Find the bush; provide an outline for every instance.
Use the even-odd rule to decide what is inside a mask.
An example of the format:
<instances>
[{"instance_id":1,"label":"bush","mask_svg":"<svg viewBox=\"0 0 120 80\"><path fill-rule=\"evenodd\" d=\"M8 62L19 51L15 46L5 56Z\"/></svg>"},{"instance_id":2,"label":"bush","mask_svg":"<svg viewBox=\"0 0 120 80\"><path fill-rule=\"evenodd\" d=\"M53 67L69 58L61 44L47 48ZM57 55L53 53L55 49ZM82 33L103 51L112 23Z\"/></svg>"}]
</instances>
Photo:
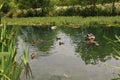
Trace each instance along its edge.
<instances>
[{"instance_id":1,"label":"bush","mask_svg":"<svg viewBox=\"0 0 120 80\"><path fill-rule=\"evenodd\" d=\"M105 4L103 5L100 4L96 5L95 9L93 5L81 6L64 6L66 7L62 6L64 7L58 7L60 8L56 9L56 14L59 16L86 16L84 17L89 16L115 16L113 15L112 10L112 4ZM116 3L115 6L115 13L114 14L116 15L120 15L120 3Z\"/></svg>"},{"instance_id":2,"label":"bush","mask_svg":"<svg viewBox=\"0 0 120 80\"><path fill-rule=\"evenodd\" d=\"M113 8L111 2L110 4L106 4L102 5L103 4L98 4L94 7L93 5L82 6L78 5L74 6L59 6L50 8L48 7L33 9L32 8L30 9L19 10L16 12L9 11L7 14L8 17L14 17L12 16L17 17L32 17L47 16L85 16L83 17L90 16L109 16L120 15L120 3L115 3L115 10L113 15Z\"/></svg>"}]
</instances>

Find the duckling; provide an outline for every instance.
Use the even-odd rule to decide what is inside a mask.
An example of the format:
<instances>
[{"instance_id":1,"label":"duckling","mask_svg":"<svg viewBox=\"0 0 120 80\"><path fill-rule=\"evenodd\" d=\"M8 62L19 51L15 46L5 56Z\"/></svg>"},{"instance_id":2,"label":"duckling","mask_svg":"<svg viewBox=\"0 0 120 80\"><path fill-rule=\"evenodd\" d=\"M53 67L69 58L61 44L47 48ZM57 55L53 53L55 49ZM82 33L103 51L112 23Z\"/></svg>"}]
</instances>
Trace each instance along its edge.
<instances>
[{"instance_id":1,"label":"duckling","mask_svg":"<svg viewBox=\"0 0 120 80\"><path fill-rule=\"evenodd\" d=\"M58 26L53 26L52 25L51 30L55 30L57 27Z\"/></svg>"},{"instance_id":2,"label":"duckling","mask_svg":"<svg viewBox=\"0 0 120 80\"><path fill-rule=\"evenodd\" d=\"M65 43L63 41L59 41L59 45L63 45Z\"/></svg>"},{"instance_id":3,"label":"duckling","mask_svg":"<svg viewBox=\"0 0 120 80\"><path fill-rule=\"evenodd\" d=\"M31 54L31 59L34 59L37 55L34 53Z\"/></svg>"}]
</instances>

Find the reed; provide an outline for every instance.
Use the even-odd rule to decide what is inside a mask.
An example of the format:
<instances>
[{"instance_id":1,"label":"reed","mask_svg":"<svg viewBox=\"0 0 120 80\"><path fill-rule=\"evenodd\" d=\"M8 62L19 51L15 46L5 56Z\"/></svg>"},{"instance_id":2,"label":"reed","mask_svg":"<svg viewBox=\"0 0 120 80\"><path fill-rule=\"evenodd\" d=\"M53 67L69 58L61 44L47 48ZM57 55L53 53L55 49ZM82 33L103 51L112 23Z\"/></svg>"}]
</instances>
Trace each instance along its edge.
<instances>
[{"instance_id":1,"label":"reed","mask_svg":"<svg viewBox=\"0 0 120 80\"><path fill-rule=\"evenodd\" d=\"M115 38L117 39L113 40L105 36L104 37L108 42L108 43L113 45L113 47L112 47L114 52L117 54L113 57L116 58L118 60L120 60L120 36L116 35L115 34ZM111 80L120 80L120 74L119 69L120 71L120 66L114 66L110 65L113 67L117 69L118 71L118 76L116 77L115 75L114 78Z\"/></svg>"},{"instance_id":2,"label":"reed","mask_svg":"<svg viewBox=\"0 0 120 80\"><path fill-rule=\"evenodd\" d=\"M17 46L15 42L16 42L16 35L17 35L17 31L15 30L15 28L10 29L10 31L8 29L7 25L5 24L0 28L0 80L20 80L20 76L24 68L24 71L28 72L26 73L26 76L28 76L30 71L30 67L28 62L28 58L25 58L29 56L26 56L29 53L25 51L23 53L19 59L16 58L17 52L16 50L17 50ZM22 57L22 56L26 56L26 57ZM27 78L27 77L26 78Z\"/></svg>"}]
</instances>

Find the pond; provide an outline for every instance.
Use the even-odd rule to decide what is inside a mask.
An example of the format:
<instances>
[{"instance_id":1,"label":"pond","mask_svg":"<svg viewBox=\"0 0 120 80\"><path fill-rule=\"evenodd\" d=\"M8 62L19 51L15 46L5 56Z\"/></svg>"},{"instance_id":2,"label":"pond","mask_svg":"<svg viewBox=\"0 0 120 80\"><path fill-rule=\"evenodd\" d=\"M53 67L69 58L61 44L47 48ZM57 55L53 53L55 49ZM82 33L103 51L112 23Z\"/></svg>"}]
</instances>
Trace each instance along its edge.
<instances>
[{"instance_id":1,"label":"pond","mask_svg":"<svg viewBox=\"0 0 120 80\"><path fill-rule=\"evenodd\" d=\"M114 56L117 54L113 52L112 45L108 43L108 41L104 39L103 35L104 36L106 36L112 39L114 39L115 34L118 35L120 35L119 30L120 32L120 28L114 27L94 27L82 28L60 27L54 30L51 30L50 27L26 27L22 26L20 30L21 30L19 35L18 36L18 53L21 53L23 47L25 47L29 49L29 61L33 76L34 77L30 80L110 80L117 76L119 70L112 66L119 66L120 62L120 60L117 60ZM85 43L85 37L88 33L92 33L96 36L95 41L99 42L99 46L92 46ZM31 59L31 55L33 54L38 55L33 59ZM63 42L61 45L60 42Z\"/></svg>"}]
</instances>

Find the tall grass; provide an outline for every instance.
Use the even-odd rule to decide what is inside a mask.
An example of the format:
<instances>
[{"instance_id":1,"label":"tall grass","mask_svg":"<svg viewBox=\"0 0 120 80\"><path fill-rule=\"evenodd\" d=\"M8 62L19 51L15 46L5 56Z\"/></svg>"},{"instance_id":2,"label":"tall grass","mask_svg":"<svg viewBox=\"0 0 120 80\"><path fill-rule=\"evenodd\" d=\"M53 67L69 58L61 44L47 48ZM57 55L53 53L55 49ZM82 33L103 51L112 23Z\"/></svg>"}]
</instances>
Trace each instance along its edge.
<instances>
[{"instance_id":1,"label":"tall grass","mask_svg":"<svg viewBox=\"0 0 120 80\"><path fill-rule=\"evenodd\" d=\"M17 30L16 32L15 28L13 28L9 31L7 26L5 23L0 29L0 80L20 80L20 76L24 68L25 73L26 71L26 76L29 76L30 74L30 67L28 62L28 58L27 57L29 56L25 56L28 54L25 50L19 59L16 58L17 53L16 49L17 51L17 45L15 44L16 40Z\"/></svg>"}]
</instances>

